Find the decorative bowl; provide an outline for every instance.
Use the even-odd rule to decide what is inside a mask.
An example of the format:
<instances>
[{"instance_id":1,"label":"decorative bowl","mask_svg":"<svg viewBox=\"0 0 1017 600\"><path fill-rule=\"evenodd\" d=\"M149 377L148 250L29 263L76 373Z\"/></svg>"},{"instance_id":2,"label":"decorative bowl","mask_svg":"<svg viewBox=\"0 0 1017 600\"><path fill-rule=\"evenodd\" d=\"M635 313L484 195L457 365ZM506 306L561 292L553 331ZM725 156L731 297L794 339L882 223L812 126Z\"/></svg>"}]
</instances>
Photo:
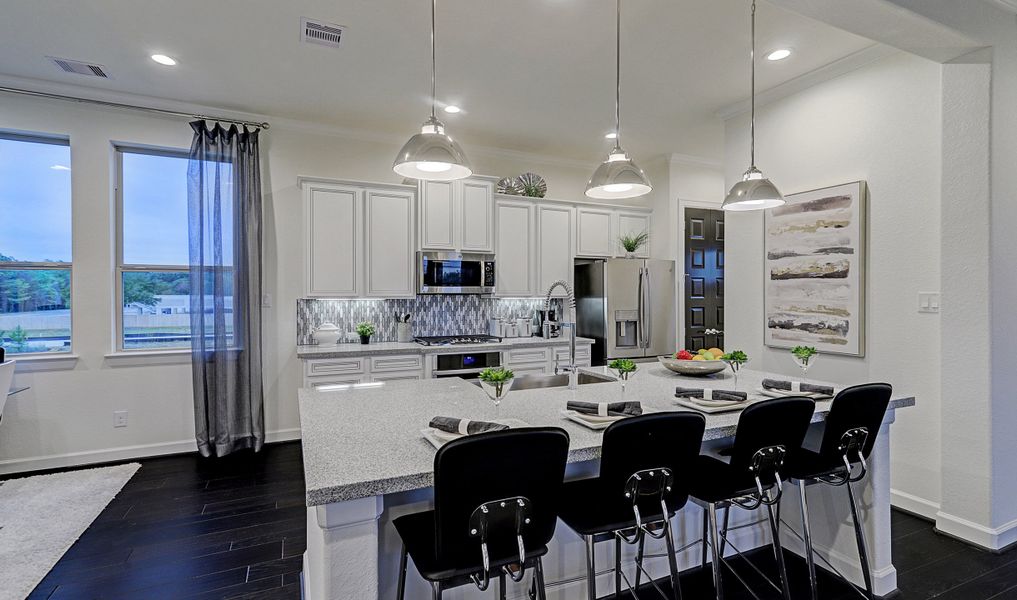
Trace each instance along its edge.
<instances>
[{"instance_id":1,"label":"decorative bowl","mask_svg":"<svg viewBox=\"0 0 1017 600\"><path fill-rule=\"evenodd\" d=\"M522 187L516 177L507 177L499 180L496 185L496 191L499 193L509 195L522 195Z\"/></svg>"},{"instance_id":2,"label":"decorative bowl","mask_svg":"<svg viewBox=\"0 0 1017 600\"><path fill-rule=\"evenodd\" d=\"M700 361L692 360L682 360L676 359L671 356L658 356L658 361L665 367L671 371L686 376L703 376L715 374L725 370L728 366L723 360L704 360Z\"/></svg>"},{"instance_id":3,"label":"decorative bowl","mask_svg":"<svg viewBox=\"0 0 1017 600\"><path fill-rule=\"evenodd\" d=\"M547 184L543 177L534 173L528 172L517 177L516 179L519 186L521 195L541 198L545 197L547 190Z\"/></svg>"}]
</instances>

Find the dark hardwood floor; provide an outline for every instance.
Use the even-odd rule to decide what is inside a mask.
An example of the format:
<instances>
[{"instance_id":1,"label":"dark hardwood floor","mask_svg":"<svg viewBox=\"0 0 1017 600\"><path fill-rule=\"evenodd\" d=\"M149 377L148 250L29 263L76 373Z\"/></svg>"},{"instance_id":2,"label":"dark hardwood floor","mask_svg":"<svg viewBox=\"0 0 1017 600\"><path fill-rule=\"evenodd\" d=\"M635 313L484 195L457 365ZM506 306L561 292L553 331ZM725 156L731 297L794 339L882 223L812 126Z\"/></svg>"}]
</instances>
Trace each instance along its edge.
<instances>
[{"instance_id":1,"label":"dark hardwood floor","mask_svg":"<svg viewBox=\"0 0 1017 600\"><path fill-rule=\"evenodd\" d=\"M142 468L32 593L30 599L67 599L118 598L171 599L299 599L301 560L305 545L304 486L299 442L269 445L260 454L244 453L222 459L203 459L195 454L141 460ZM1017 551L998 554L985 552L934 532L931 523L894 510L893 515L893 558L898 571L899 600L1017 600ZM694 569L682 573L683 597L698 600L713 596L708 572ZM787 560L795 598L808 598L803 560L789 553ZM857 596L841 582L824 574L819 584L822 600L838 600ZM778 596L743 565L740 571L762 598ZM725 587L728 600L752 598L729 574ZM753 553L753 559L765 570L773 565L772 554L764 549Z\"/></svg>"}]
</instances>

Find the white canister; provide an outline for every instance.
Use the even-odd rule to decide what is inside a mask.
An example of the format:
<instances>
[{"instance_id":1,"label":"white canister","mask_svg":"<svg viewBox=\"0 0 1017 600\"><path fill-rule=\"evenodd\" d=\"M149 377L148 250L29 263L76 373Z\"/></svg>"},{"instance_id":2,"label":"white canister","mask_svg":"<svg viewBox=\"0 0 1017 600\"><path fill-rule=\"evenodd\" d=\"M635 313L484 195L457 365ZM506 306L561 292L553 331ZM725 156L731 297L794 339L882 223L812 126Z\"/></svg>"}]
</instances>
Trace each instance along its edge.
<instances>
[{"instance_id":1,"label":"white canister","mask_svg":"<svg viewBox=\"0 0 1017 600\"><path fill-rule=\"evenodd\" d=\"M337 344L341 336L341 332L338 326L332 323L324 323L314 331L312 335L319 345L325 346Z\"/></svg>"},{"instance_id":2,"label":"white canister","mask_svg":"<svg viewBox=\"0 0 1017 600\"><path fill-rule=\"evenodd\" d=\"M517 333L518 337L531 337L532 333L530 320L525 318L517 318L516 321L516 325Z\"/></svg>"}]
</instances>

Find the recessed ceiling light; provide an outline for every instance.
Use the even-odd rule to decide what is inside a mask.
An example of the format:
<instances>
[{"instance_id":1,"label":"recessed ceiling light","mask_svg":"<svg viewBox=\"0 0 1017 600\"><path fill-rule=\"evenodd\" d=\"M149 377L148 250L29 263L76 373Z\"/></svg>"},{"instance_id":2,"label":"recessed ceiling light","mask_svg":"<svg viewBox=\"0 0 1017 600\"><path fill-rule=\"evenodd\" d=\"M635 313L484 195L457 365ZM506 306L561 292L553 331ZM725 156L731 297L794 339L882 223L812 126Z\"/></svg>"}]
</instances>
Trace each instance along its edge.
<instances>
[{"instance_id":1,"label":"recessed ceiling light","mask_svg":"<svg viewBox=\"0 0 1017 600\"><path fill-rule=\"evenodd\" d=\"M152 60L162 65L169 66L173 66L177 64L176 60L166 55L160 54L154 54L150 56Z\"/></svg>"},{"instance_id":2,"label":"recessed ceiling light","mask_svg":"<svg viewBox=\"0 0 1017 600\"><path fill-rule=\"evenodd\" d=\"M605 134L604 138L609 139L616 139L617 137L617 133L615 132L612 132Z\"/></svg>"},{"instance_id":3,"label":"recessed ceiling light","mask_svg":"<svg viewBox=\"0 0 1017 600\"><path fill-rule=\"evenodd\" d=\"M55 164L50 167L50 169L58 171L71 171L70 167L65 166L63 165Z\"/></svg>"},{"instance_id":4,"label":"recessed ceiling light","mask_svg":"<svg viewBox=\"0 0 1017 600\"><path fill-rule=\"evenodd\" d=\"M461 113L461 109L459 106L453 105L447 105L444 109L445 112L451 114Z\"/></svg>"},{"instance_id":5,"label":"recessed ceiling light","mask_svg":"<svg viewBox=\"0 0 1017 600\"><path fill-rule=\"evenodd\" d=\"M792 53L791 49L784 48L780 48L782 49L777 49L768 54L766 58L771 61L777 61L785 59L789 57Z\"/></svg>"}]
</instances>

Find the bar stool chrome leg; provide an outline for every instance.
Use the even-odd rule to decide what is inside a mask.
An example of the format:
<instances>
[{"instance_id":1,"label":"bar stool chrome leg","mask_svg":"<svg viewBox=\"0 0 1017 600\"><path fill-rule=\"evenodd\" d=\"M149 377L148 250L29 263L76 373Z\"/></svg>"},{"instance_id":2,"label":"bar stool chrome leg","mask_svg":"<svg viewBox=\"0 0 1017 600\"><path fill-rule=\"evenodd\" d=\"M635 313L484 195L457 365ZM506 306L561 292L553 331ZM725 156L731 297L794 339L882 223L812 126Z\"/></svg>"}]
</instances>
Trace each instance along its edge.
<instances>
[{"instance_id":1,"label":"bar stool chrome leg","mask_svg":"<svg viewBox=\"0 0 1017 600\"><path fill-rule=\"evenodd\" d=\"M588 596L589 600L597 600L596 585L595 549L594 536L585 536L587 561L587 580Z\"/></svg>"},{"instance_id":2,"label":"bar stool chrome leg","mask_svg":"<svg viewBox=\"0 0 1017 600\"><path fill-rule=\"evenodd\" d=\"M714 586L717 600L723 600L723 588L721 570L721 557L719 554L719 533L717 517L717 509L715 504L710 503L707 511L709 523L710 547L712 554L712 569Z\"/></svg>"},{"instance_id":3,"label":"bar stool chrome leg","mask_svg":"<svg viewBox=\"0 0 1017 600\"><path fill-rule=\"evenodd\" d=\"M443 594L443 590L439 582L432 582L432 600L442 600Z\"/></svg>"},{"instance_id":4,"label":"bar stool chrome leg","mask_svg":"<svg viewBox=\"0 0 1017 600\"><path fill-rule=\"evenodd\" d=\"M858 515L855 496L850 480L845 484L847 488L850 507L853 521L861 568L865 585L866 597L870 600L874 598L870 567L867 555L866 546L863 530L863 525Z\"/></svg>"},{"instance_id":5,"label":"bar stool chrome leg","mask_svg":"<svg viewBox=\"0 0 1017 600\"><path fill-rule=\"evenodd\" d=\"M398 579L397 596L397 600L404 600L408 554L405 544L403 543L401 553Z\"/></svg>"},{"instance_id":6,"label":"bar stool chrome leg","mask_svg":"<svg viewBox=\"0 0 1017 600\"><path fill-rule=\"evenodd\" d=\"M706 567L709 546L708 542L710 534L709 519L709 511L705 508L703 509L702 532L702 548L701 567L704 568Z\"/></svg>"},{"instance_id":7,"label":"bar stool chrome leg","mask_svg":"<svg viewBox=\"0 0 1017 600\"><path fill-rule=\"evenodd\" d=\"M636 561L637 567L635 575L635 588L639 589L642 572L642 563L644 555L645 543L645 536L640 538L640 539L636 556Z\"/></svg>"},{"instance_id":8,"label":"bar stool chrome leg","mask_svg":"<svg viewBox=\"0 0 1017 600\"><path fill-rule=\"evenodd\" d=\"M785 600L791 600L789 586L779 534L778 522L773 504L766 504L766 508L772 536L772 543L781 582L782 595Z\"/></svg>"},{"instance_id":9,"label":"bar stool chrome leg","mask_svg":"<svg viewBox=\"0 0 1017 600\"><path fill-rule=\"evenodd\" d=\"M622 576L621 567L622 541L620 537L615 537L615 599L621 599L621 582Z\"/></svg>"},{"instance_id":10,"label":"bar stool chrome leg","mask_svg":"<svg viewBox=\"0 0 1017 600\"><path fill-rule=\"evenodd\" d=\"M812 600L818 600L817 583L810 526L809 515L806 493L806 486L803 480L799 480L798 483L800 495L800 503L803 527L803 533L807 566L810 582L811 596Z\"/></svg>"},{"instance_id":11,"label":"bar stool chrome leg","mask_svg":"<svg viewBox=\"0 0 1017 600\"><path fill-rule=\"evenodd\" d=\"M542 566L542 558L537 558L535 569L535 574L537 585L537 600L546 600L546 592L543 569Z\"/></svg>"},{"instance_id":12,"label":"bar stool chrome leg","mask_svg":"<svg viewBox=\"0 0 1017 600\"><path fill-rule=\"evenodd\" d=\"M676 600L682 600L682 595L673 533L670 522L668 520L665 524L665 530L666 544L669 562L669 572L673 595ZM641 569L642 542L645 540L641 540L639 551L640 567ZM638 589L638 574L636 588Z\"/></svg>"}]
</instances>

